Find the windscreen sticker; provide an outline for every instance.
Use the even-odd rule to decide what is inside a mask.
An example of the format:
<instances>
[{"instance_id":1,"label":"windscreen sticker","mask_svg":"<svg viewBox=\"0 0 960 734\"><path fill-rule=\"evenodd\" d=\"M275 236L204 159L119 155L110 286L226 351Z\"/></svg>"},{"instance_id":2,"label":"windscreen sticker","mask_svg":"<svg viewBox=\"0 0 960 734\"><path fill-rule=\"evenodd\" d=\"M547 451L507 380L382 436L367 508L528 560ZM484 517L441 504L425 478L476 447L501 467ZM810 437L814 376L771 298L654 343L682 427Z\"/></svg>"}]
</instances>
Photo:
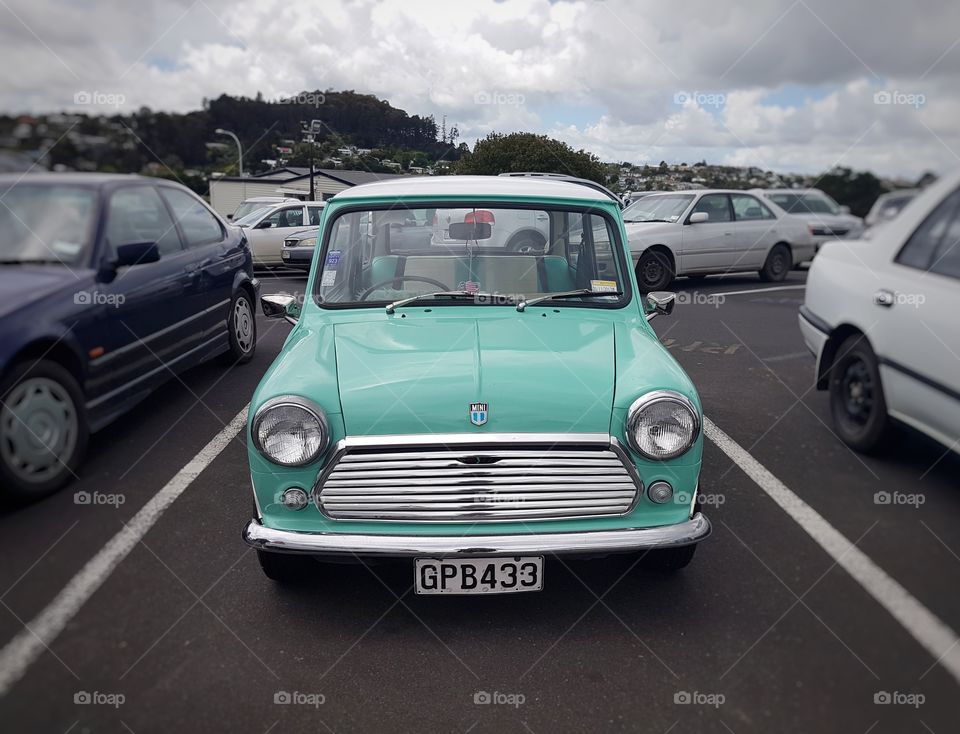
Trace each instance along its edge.
<instances>
[{"instance_id":1,"label":"windscreen sticker","mask_svg":"<svg viewBox=\"0 0 960 734\"><path fill-rule=\"evenodd\" d=\"M333 250L328 253L326 260L326 265L336 268L339 264L341 257L341 250Z\"/></svg>"},{"instance_id":2,"label":"windscreen sticker","mask_svg":"<svg viewBox=\"0 0 960 734\"><path fill-rule=\"evenodd\" d=\"M329 287L335 285L337 272L335 269L328 269L324 271L321 280L321 287Z\"/></svg>"},{"instance_id":3,"label":"windscreen sticker","mask_svg":"<svg viewBox=\"0 0 960 734\"><path fill-rule=\"evenodd\" d=\"M590 280L591 287L591 291L596 293L607 292L615 292L618 290L616 281L602 280Z\"/></svg>"}]
</instances>

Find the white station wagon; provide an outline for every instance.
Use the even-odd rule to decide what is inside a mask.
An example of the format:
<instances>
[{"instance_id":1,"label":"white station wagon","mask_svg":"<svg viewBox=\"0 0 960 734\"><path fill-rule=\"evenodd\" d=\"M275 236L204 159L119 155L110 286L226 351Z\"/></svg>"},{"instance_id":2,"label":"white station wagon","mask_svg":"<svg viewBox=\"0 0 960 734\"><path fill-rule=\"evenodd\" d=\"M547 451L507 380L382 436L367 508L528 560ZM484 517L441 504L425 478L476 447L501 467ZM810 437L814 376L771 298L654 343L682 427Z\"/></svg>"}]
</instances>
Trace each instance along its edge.
<instances>
[{"instance_id":1,"label":"white station wagon","mask_svg":"<svg viewBox=\"0 0 960 734\"><path fill-rule=\"evenodd\" d=\"M764 281L783 281L794 266L813 257L815 251L813 238L805 220L786 213L776 205L748 192L733 190L694 190L649 194L624 209L623 216L640 288L645 291L665 290L677 274L695 277L716 273L756 271Z\"/></svg>"},{"instance_id":2,"label":"white station wagon","mask_svg":"<svg viewBox=\"0 0 960 734\"><path fill-rule=\"evenodd\" d=\"M960 171L927 188L896 218L877 230L870 240L839 240L826 243L812 264L799 320L805 342L817 357L816 386L829 391L832 416L836 432L843 441L857 450L872 451L881 447L888 436L891 418L920 430L956 452L960 443L960 206Z\"/></svg>"}]
</instances>

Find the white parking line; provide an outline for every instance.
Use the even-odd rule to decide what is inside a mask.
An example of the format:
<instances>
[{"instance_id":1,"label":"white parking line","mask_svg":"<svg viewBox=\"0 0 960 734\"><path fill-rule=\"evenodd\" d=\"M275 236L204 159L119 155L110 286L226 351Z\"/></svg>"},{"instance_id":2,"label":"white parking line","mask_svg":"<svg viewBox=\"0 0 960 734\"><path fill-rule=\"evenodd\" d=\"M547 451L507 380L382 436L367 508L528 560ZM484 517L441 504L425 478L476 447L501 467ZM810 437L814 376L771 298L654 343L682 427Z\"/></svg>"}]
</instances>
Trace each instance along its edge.
<instances>
[{"instance_id":1,"label":"white parking line","mask_svg":"<svg viewBox=\"0 0 960 734\"><path fill-rule=\"evenodd\" d=\"M0 696L6 695L10 689L63 630L80 609L145 535L165 511L244 428L249 404L219 433L202 449L156 494L129 521L71 580L55 598L0 651Z\"/></svg>"},{"instance_id":2,"label":"white parking line","mask_svg":"<svg viewBox=\"0 0 960 734\"><path fill-rule=\"evenodd\" d=\"M773 287L762 288L747 290L731 291L710 293L709 295L717 296L720 295L726 296L737 295L746 295L760 293L789 290L805 289L807 285L796 285Z\"/></svg>"},{"instance_id":3,"label":"white parking line","mask_svg":"<svg viewBox=\"0 0 960 734\"><path fill-rule=\"evenodd\" d=\"M772 499L883 607L960 683L960 640L956 633L925 607L902 586L838 531L823 517L787 487L743 448L710 420L704 416L704 434L719 448Z\"/></svg>"}]
</instances>

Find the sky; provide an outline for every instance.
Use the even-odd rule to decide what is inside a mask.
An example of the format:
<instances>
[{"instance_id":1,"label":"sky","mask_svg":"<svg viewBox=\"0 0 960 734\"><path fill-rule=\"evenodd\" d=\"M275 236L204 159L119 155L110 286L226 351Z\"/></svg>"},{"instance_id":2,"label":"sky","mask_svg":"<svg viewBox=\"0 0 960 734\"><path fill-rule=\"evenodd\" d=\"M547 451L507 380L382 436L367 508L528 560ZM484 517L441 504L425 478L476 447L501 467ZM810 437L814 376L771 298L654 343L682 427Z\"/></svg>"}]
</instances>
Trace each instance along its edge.
<instances>
[{"instance_id":1,"label":"sky","mask_svg":"<svg viewBox=\"0 0 960 734\"><path fill-rule=\"evenodd\" d=\"M8 113L64 111L131 112L145 105L155 110L190 111L222 93L280 99L307 89L350 89L375 95L412 114L445 116L469 144L491 132L533 131L556 137L609 161L713 163L756 166L781 172L818 173L839 164L884 175L914 177L927 170L941 173L960 164L960 1L932 0L898 3L863 0L687 0L682 4L651 0L482 0L435 2L421 0L0 0L0 110Z\"/></svg>"}]
</instances>

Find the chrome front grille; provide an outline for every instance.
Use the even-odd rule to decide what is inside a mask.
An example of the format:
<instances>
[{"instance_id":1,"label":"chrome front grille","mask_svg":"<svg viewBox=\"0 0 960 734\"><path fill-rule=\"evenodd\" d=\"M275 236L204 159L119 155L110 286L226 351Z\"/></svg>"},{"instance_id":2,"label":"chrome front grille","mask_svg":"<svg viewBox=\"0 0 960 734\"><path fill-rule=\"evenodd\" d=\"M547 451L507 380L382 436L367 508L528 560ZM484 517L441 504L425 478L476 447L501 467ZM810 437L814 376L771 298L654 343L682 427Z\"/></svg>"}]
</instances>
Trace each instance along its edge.
<instances>
[{"instance_id":1,"label":"chrome front grille","mask_svg":"<svg viewBox=\"0 0 960 734\"><path fill-rule=\"evenodd\" d=\"M481 436L378 437L377 444L366 438L342 441L326 470L321 474L314 492L320 511L334 519L454 522L513 521L620 515L632 509L642 483L621 447L607 435L579 434L576 438L535 434L488 434Z\"/></svg>"}]
</instances>

